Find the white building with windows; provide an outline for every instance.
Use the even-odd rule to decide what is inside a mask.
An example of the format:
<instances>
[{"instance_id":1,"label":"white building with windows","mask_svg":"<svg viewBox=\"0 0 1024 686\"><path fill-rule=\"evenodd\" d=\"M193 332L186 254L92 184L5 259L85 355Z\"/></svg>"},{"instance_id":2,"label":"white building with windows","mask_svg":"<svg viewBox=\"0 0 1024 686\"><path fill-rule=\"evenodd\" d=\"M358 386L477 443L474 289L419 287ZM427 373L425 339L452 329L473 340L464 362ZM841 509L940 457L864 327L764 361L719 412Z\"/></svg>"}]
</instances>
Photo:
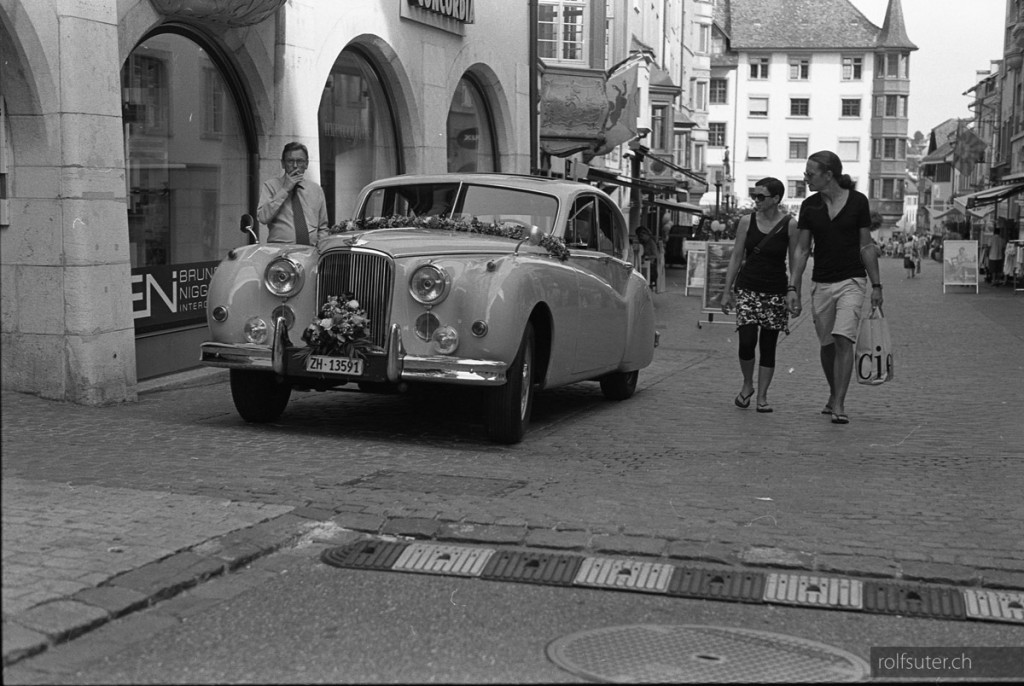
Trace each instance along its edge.
<instances>
[{"instance_id":1,"label":"white building with windows","mask_svg":"<svg viewBox=\"0 0 1024 686\"><path fill-rule=\"evenodd\" d=\"M877 27L847 0L790 0L782 4L771 0L721 0L716 4L708 124L711 150L729 148L737 201L743 206L756 180L770 176L783 180L788 191L784 201L795 211L808 192L802 176L808 155L825 148L838 153L847 172L890 226L902 216L909 89L909 53L918 48L907 38L900 0L889 0L883 27Z\"/></svg>"}]
</instances>

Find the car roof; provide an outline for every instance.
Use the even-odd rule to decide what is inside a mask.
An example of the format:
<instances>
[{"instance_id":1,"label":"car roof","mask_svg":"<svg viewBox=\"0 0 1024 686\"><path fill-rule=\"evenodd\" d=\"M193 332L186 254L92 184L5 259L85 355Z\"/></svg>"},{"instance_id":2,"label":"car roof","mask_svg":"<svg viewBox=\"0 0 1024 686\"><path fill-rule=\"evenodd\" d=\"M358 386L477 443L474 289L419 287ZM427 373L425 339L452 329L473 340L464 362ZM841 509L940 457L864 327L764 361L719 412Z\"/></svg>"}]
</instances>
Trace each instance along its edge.
<instances>
[{"instance_id":1,"label":"car roof","mask_svg":"<svg viewBox=\"0 0 1024 686\"><path fill-rule=\"evenodd\" d=\"M521 174L497 173L481 173L414 174L401 175L383 178L371 182L368 186L376 187L398 183L437 183L450 182L481 183L495 185L503 185L532 190L554 193L576 191L583 188L605 194L600 189L582 182Z\"/></svg>"}]
</instances>

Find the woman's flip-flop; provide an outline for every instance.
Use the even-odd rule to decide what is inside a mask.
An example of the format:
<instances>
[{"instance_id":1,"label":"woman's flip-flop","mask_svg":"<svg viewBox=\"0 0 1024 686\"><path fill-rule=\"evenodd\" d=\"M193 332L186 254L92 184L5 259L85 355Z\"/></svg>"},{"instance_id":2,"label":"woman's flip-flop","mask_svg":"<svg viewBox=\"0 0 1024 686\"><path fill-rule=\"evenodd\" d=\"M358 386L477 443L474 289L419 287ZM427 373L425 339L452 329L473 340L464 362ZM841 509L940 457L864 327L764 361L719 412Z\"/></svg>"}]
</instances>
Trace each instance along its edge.
<instances>
[{"instance_id":1,"label":"woman's flip-flop","mask_svg":"<svg viewBox=\"0 0 1024 686\"><path fill-rule=\"evenodd\" d=\"M771 413L774 411L770 404L766 402L765 404L758 403L756 409L757 413Z\"/></svg>"},{"instance_id":2,"label":"woman's flip-flop","mask_svg":"<svg viewBox=\"0 0 1024 686\"><path fill-rule=\"evenodd\" d=\"M833 413L833 409L831 405L827 403L821 411L821 414L826 415L832 415Z\"/></svg>"},{"instance_id":3,"label":"woman's flip-flop","mask_svg":"<svg viewBox=\"0 0 1024 686\"><path fill-rule=\"evenodd\" d=\"M745 409L749 407L751 398L754 394L753 389L745 398L742 394L738 394L734 401L735 405L740 408Z\"/></svg>"},{"instance_id":4,"label":"woman's flip-flop","mask_svg":"<svg viewBox=\"0 0 1024 686\"><path fill-rule=\"evenodd\" d=\"M835 424L847 424L850 422L849 418L846 414L842 414L832 413L832 417L831 422Z\"/></svg>"}]
</instances>

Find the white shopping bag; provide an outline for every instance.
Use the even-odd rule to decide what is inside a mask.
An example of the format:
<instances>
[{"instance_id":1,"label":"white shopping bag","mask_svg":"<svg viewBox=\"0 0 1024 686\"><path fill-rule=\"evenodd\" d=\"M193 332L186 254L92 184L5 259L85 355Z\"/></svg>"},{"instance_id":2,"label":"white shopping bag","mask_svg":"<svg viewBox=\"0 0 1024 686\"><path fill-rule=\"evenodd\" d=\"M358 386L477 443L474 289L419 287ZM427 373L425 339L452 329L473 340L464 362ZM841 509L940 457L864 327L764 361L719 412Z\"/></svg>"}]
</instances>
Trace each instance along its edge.
<instances>
[{"instance_id":1,"label":"white shopping bag","mask_svg":"<svg viewBox=\"0 0 1024 686\"><path fill-rule=\"evenodd\" d=\"M879 385L894 379L894 366L893 351L888 323L880 308L872 308L870 316L862 319L860 323L855 353L855 372L858 383L868 385Z\"/></svg>"}]
</instances>

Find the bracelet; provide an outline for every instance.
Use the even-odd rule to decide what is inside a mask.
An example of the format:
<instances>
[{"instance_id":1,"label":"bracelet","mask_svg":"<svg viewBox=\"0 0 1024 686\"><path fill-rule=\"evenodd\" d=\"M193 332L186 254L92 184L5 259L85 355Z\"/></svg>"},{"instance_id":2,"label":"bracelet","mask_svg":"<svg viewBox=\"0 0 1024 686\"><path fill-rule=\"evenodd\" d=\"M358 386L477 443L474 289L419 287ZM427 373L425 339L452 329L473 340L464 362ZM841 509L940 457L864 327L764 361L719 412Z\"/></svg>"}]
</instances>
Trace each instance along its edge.
<instances>
[{"instance_id":1,"label":"bracelet","mask_svg":"<svg viewBox=\"0 0 1024 686\"><path fill-rule=\"evenodd\" d=\"M787 292L797 292L798 289L794 286L792 285L788 285L787 288Z\"/></svg>"},{"instance_id":2,"label":"bracelet","mask_svg":"<svg viewBox=\"0 0 1024 686\"><path fill-rule=\"evenodd\" d=\"M875 288L882 289L882 284L878 283L880 284L872 284L872 288Z\"/></svg>"}]
</instances>

